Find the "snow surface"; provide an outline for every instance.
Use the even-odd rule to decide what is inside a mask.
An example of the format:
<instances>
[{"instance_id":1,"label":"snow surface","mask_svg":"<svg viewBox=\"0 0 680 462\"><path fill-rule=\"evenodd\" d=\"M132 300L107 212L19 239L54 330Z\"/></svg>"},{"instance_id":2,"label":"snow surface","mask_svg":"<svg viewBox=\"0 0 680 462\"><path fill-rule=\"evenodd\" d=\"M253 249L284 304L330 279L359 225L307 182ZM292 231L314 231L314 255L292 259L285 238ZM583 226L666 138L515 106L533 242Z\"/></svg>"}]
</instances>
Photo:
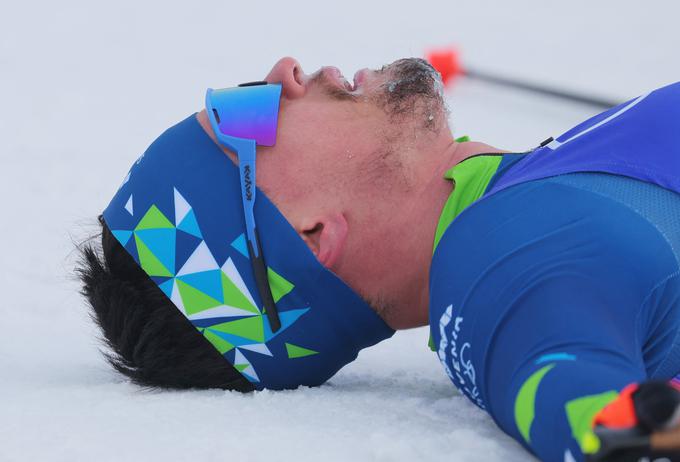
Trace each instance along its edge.
<instances>
[{"instance_id":1,"label":"snow surface","mask_svg":"<svg viewBox=\"0 0 680 462\"><path fill-rule=\"evenodd\" d=\"M94 218L105 206L132 162L159 132L201 106L204 89L262 78L276 59L286 54L299 58L307 72L326 64L336 64L348 75L365 66L376 67L400 57L419 55L429 46L458 44L468 65L620 99L680 79L678 2L668 1L463 1L269 2L76 1L42 2L0 0L0 198L2 251L0 320L0 461L132 461L237 460L520 461L530 458L519 446L499 431L490 419L455 392L427 345L426 329L408 331L366 352L322 388L246 395L220 391L144 392L112 373L98 354L99 345L72 276L73 245L95 231ZM562 131L594 112L589 108L461 80L449 93L454 131L509 149L524 149Z\"/></svg>"}]
</instances>

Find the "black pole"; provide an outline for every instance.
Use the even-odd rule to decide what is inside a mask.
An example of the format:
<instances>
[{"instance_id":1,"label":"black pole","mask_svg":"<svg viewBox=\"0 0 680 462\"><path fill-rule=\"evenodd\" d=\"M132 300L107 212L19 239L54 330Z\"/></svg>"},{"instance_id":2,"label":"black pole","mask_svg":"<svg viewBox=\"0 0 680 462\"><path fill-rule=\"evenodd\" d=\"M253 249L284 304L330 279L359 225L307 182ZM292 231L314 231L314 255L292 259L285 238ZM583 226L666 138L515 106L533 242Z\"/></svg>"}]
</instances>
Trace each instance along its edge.
<instances>
[{"instance_id":1,"label":"black pole","mask_svg":"<svg viewBox=\"0 0 680 462\"><path fill-rule=\"evenodd\" d=\"M461 73L469 78L507 87L510 87L554 97L590 105L603 109L608 109L621 103L619 102L591 95L587 95L569 91L522 81L514 79L491 74L481 71L471 69L467 68Z\"/></svg>"}]
</instances>

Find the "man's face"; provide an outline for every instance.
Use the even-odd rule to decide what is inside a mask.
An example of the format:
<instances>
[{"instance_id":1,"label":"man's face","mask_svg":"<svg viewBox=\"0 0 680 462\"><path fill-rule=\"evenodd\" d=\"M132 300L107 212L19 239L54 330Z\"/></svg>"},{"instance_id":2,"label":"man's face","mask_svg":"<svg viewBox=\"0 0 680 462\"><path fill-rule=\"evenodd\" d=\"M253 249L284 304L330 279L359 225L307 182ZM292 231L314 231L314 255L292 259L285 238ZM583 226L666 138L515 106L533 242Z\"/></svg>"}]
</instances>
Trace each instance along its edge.
<instances>
[{"instance_id":1,"label":"man's face","mask_svg":"<svg viewBox=\"0 0 680 462\"><path fill-rule=\"evenodd\" d=\"M284 58L277 62L265 79L271 83L281 83L283 87L283 100L281 106L280 133L286 140L305 128L321 126L324 130L308 138L294 136L309 142L314 138L322 137L324 132L349 131L344 125L351 121L350 127L361 134L367 124L374 130L379 129L389 132L384 124L393 125L423 117L420 121L422 128L434 128L434 115L443 108L442 87L438 73L425 60L414 58L401 59L378 70L363 69L356 72L351 84L342 74L338 68L330 66L323 67L311 75L304 74L299 63L292 58Z\"/></svg>"},{"instance_id":2,"label":"man's face","mask_svg":"<svg viewBox=\"0 0 680 462\"><path fill-rule=\"evenodd\" d=\"M394 151L399 148L407 148L424 133L438 131L446 120L441 81L437 72L424 60L413 58L398 60L377 70L363 69L355 73L351 84L336 67L323 67L309 76L304 73L299 63L292 58L283 58L277 62L265 78L267 82L283 84L276 145L270 148L260 147L262 163L278 160L276 170L263 168L262 184L267 191L286 180L285 188L278 188L273 195L287 217L291 212L286 204L312 192L320 196L334 188L351 185L336 175L352 175L362 171L373 182L382 182L381 177L398 163ZM332 172L335 178L322 178Z\"/></svg>"},{"instance_id":3,"label":"man's face","mask_svg":"<svg viewBox=\"0 0 680 462\"><path fill-rule=\"evenodd\" d=\"M394 300L403 299L404 279L424 277L417 264L401 272L394 269L405 266L402 257L409 250L402 234L413 225L402 211L407 198L422 186L414 174L423 153L430 153L433 146L447 146L451 141L439 74L421 59L402 59L377 70L364 69L357 72L350 84L336 67L324 67L310 75L305 74L296 60L283 57L272 69L265 79L271 83L281 83L282 89L276 144L271 147L258 147L258 183L309 246L322 264L334 272L367 300L387 320Z\"/></svg>"}]
</instances>

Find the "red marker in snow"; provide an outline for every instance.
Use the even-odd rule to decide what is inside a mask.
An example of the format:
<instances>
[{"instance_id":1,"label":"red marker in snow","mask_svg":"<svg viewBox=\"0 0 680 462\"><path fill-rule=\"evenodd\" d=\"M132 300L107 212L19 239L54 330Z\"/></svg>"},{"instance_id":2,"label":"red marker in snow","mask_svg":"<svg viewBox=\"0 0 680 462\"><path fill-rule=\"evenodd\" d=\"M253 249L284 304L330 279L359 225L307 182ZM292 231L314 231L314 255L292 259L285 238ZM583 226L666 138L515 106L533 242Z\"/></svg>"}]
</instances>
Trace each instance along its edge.
<instances>
[{"instance_id":1,"label":"red marker in snow","mask_svg":"<svg viewBox=\"0 0 680 462\"><path fill-rule=\"evenodd\" d=\"M584 94L573 91L508 77L491 72L463 67L460 61L458 51L454 46L443 48L433 49L425 53L426 60L441 74L442 81L445 85L460 75L473 79L496 85L512 88L585 104L604 109L619 105L618 101L612 100L594 95Z\"/></svg>"}]
</instances>

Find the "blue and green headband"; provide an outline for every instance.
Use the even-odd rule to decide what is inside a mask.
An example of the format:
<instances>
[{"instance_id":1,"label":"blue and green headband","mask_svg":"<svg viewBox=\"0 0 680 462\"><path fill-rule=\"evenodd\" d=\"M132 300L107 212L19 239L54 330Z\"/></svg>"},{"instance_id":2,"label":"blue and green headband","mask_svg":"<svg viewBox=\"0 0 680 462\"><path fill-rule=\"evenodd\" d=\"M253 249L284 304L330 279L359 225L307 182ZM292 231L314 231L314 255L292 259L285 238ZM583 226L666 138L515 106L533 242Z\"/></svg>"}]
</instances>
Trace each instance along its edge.
<instances>
[{"instance_id":1,"label":"blue and green headband","mask_svg":"<svg viewBox=\"0 0 680 462\"><path fill-rule=\"evenodd\" d=\"M359 351L390 337L394 333L356 293L331 272L324 268L279 211L255 185L255 144L275 143L276 120L279 94L269 84L208 91L208 109L212 124L220 142L238 154L240 166L236 166L208 136L193 115L163 133L133 165L124 182L103 214L106 224L126 250L205 339L257 389L281 389L320 385L357 357Z\"/></svg>"}]
</instances>

